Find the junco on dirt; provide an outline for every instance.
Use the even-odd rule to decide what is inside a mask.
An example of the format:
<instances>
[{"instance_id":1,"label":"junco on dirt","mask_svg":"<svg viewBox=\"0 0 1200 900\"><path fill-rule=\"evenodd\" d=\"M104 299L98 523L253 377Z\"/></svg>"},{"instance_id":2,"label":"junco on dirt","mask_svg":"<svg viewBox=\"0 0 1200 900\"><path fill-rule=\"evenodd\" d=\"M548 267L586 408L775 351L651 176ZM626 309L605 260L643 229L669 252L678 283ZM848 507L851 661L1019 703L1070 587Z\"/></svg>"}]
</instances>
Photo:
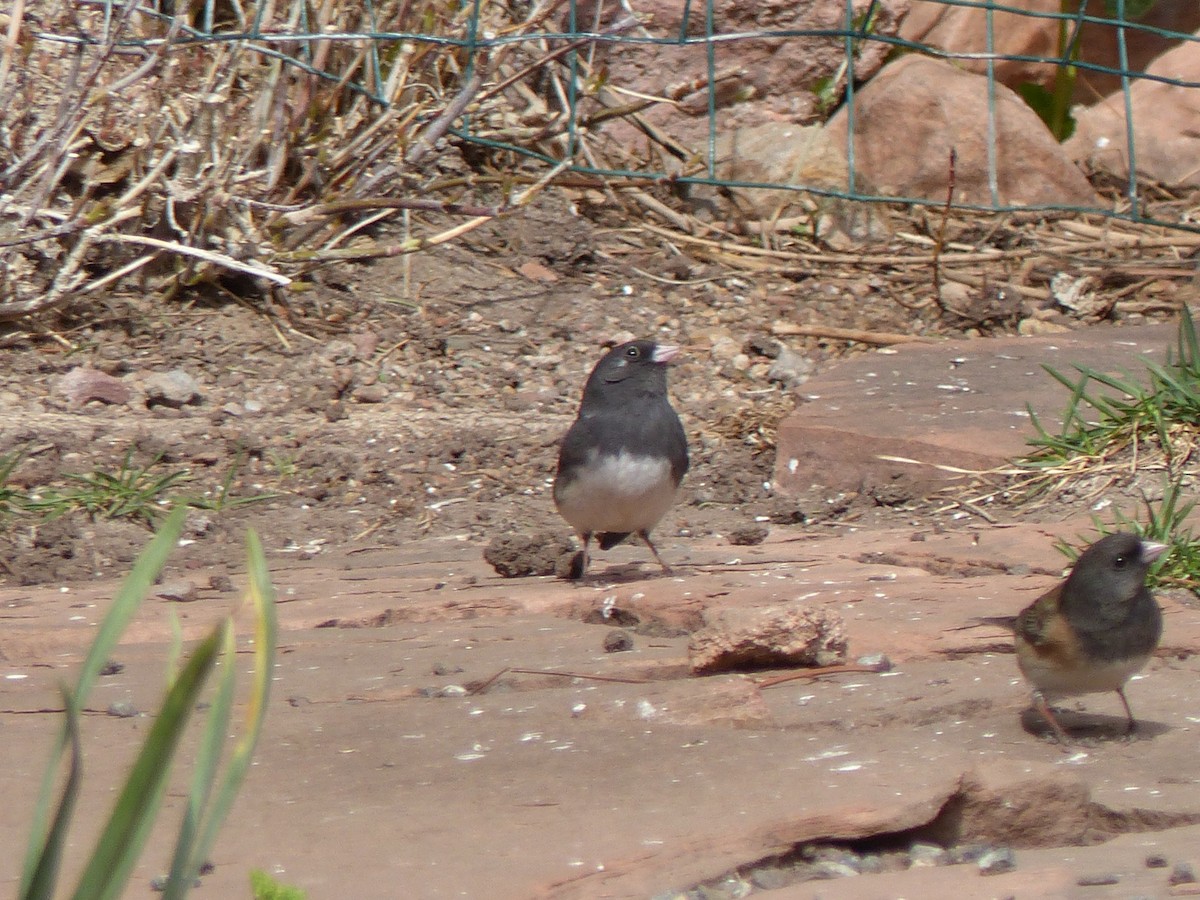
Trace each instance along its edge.
<instances>
[{"instance_id":1,"label":"junco on dirt","mask_svg":"<svg viewBox=\"0 0 1200 900\"><path fill-rule=\"evenodd\" d=\"M1162 612L1144 581L1151 564L1165 551L1166 545L1142 540L1129 533L1114 533L1092 544L1077 560L1067 579L1038 598L1017 616L984 618L979 621L1004 627L1014 632L1017 661L1022 674L1034 686L1033 704L1051 726L1059 742L1066 745L1068 737L1051 710L1046 699L1100 692L1116 691L1122 702L1128 719L1127 734L1137 727L1123 688L1130 677L1142 669L1157 646L1162 632Z\"/></svg>"},{"instance_id":2,"label":"junco on dirt","mask_svg":"<svg viewBox=\"0 0 1200 900\"><path fill-rule=\"evenodd\" d=\"M665 573L670 571L650 539L650 532L671 507L689 464L687 440L681 423L668 398L666 365L681 348L638 339L612 348L595 366L586 382L578 415L561 444L553 495L559 512L580 536L584 548L570 575L581 578L587 566L590 541L594 535L603 551L611 548L635 533L645 542Z\"/></svg>"}]
</instances>

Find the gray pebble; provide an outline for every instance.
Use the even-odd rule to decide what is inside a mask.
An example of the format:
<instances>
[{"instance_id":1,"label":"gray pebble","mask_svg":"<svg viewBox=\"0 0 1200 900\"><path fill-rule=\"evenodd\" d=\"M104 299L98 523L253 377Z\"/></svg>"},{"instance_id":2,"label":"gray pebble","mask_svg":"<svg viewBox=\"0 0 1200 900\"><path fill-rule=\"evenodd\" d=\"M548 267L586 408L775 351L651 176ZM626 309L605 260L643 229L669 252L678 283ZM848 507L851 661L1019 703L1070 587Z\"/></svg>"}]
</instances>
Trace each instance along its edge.
<instances>
[{"instance_id":1,"label":"gray pebble","mask_svg":"<svg viewBox=\"0 0 1200 900\"><path fill-rule=\"evenodd\" d=\"M1169 863L1167 857L1158 853L1151 853L1146 856L1144 863L1147 868L1163 868L1167 867Z\"/></svg>"},{"instance_id":2,"label":"gray pebble","mask_svg":"<svg viewBox=\"0 0 1200 900\"><path fill-rule=\"evenodd\" d=\"M863 666L872 668L879 672L887 672L892 670L893 664L888 656L882 653L873 653L859 657L856 661L856 664Z\"/></svg>"},{"instance_id":3,"label":"gray pebble","mask_svg":"<svg viewBox=\"0 0 1200 900\"><path fill-rule=\"evenodd\" d=\"M804 383L811 375L815 367L813 361L796 353L785 346L781 346L778 355L772 363L767 372L767 381L780 383L787 389L791 389Z\"/></svg>"},{"instance_id":4,"label":"gray pebble","mask_svg":"<svg viewBox=\"0 0 1200 900\"><path fill-rule=\"evenodd\" d=\"M199 383L191 376L178 368L170 371L153 373L146 377L144 385L149 405L161 404L169 407L178 408L198 400L200 394Z\"/></svg>"},{"instance_id":5,"label":"gray pebble","mask_svg":"<svg viewBox=\"0 0 1200 900\"><path fill-rule=\"evenodd\" d=\"M1102 874L1085 875L1078 878L1076 882L1077 886L1095 886L1114 885L1120 883L1120 878L1117 874L1111 873L1100 873Z\"/></svg>"},{"instance_id":6,"label":"gray pebble","mask_svg":"<svg viewBox=\"0 0 1200 900\"><path fill-rule=\"evenodd\" d=\"M623 652L632 650L634 646L634 641L630 634L623 630L613 630L606 635L603 642L603 650L608 653Z\"/></svg>"},{"instance_id":7,"label":"gray pebble","mask_svg":"<svg viewBox=\"0 0 1200 900\"><path fill-rule=\"evenodd\" d=\"M1180 862L1175 864L1168 878L1168 884L1173 885L1196 883L1196 877L1192 865L1186 862Z\"/></svg>"},{"instance_id":8,"label":"gray pebble","mask_svg":"<svg viewBox=\"0 0 1200 900\"><path fill-rule=\"evenodd\" d=\"M829 860L820 860L812 865L813 877L819 879L829 879L856 876L860 874L857 868L844 862L840 862Z\"/></svg>"},{"instance_id":9,"label":"gray pebble","mask_svg":"<svg viewBox=\"0 0 1200 900\"><path fill-rule=\"evenodd\" d=\"M164 583L155 591L156 597L177 602L192 602L198 599L198 586L193 582L186 579L176 579Z\"/></svg>"},{"instance_id":10,"label":"gray pebble","mask_svg":"<svg viewBox=\"0 0 1200 900\"><path fill-rule=\"evenodd\" d=\"M977 864L981 875L994 875L1004 873L1015 869L1016 865L1015 853L1010 848L995 848L988 851L979 857Z\"/></svg>"},{"instance_id":11,"label":"gray pebble","mask_svg":"<svg viewBox=\"0 0 1200 900\"><path fill-rule=\"evenodd\" d=\"M925 843L914 843L909 849L909 861L911 867L931 867L947 865L950 860L950 854L942 847L938 845Z\"/></svg>"},{"instance_id":12,"label":"gray pebble","mask_svg":"<svg viewBox=\"0 0 1200 900\"><path fill-rule=\"evenodd\" d=\"M107 710L107 714L114 717L125 718L135 717L140 714L137 708L131 702L125 701L115 701L108 706Z\"/></svg>"},{"instance_id":13,"label":"gray pebble","mask_svg":"<svg viewBox=\"0 0 1200 900\"><path fill-rule=\"evenodd\" d=\"M955 865L976 862L991 849L987 845L972 843L957 845L949 849L950 859L950 864Z\"/></svg>"},{"instance_id":14,"label":"gray pebble","mask_svg":"<svg viewBox=\"0 0 1200 900\"><path fill-rule=\"evenodd\" d=\"M796 883L800 877L799 872L794 869L778 867L768 867L755 870L751 877L751 884L759 890L767 891L780 889Z\"/></svg>"}]
</instances>

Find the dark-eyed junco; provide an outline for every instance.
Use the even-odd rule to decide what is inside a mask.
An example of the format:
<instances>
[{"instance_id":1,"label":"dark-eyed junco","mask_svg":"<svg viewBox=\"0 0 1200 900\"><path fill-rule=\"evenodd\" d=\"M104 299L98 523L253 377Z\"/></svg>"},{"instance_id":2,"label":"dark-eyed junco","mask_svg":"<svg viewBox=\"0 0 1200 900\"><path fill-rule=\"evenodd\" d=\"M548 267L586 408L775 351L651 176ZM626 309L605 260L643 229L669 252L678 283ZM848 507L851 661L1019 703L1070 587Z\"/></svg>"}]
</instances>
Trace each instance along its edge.
<instances>
[{"instance_id":1,"label":"dark-eyed junco","mask_svg":"<svg viewBox=\"0 0 1200 900\"><path fill-rule=\"evenodd\" d=\"M587 568L589 543L594 535L603 551L612 548L634 533L644 541L666 573L670 571L650 539L650 532L671 507L689 464L687 440L681 423L668 398L666 365L681 348L638 339L612 348L595 366L586 383L577 417L561 443L553 494L558 511L578 533L583 545L582 556L571 574L579 578Z\"/></svg>"},{"instance_id":2,"label":"dark-eyed junco","mask_svg":"<svg viewBox=\"0 0 1200 900\"><path fill-rule=\"evenodd\" d=\"M1017 616L979 619L1014 631L1016 656L1021 672L1034 688L1033 705L1049 723L1060 743L1067 744L1067 736L1048 705L1048 699L1098 692L1116 691L1122 702L1128 719L1127 733L1132 733L1136 726L1124 689L1127 680L1143 668L1157 646L1162 632L1162 612L1144 581L1151 564L1165 551L1166 545L1142 540L1129 533L1110 534L1088 547L1078 559L1065 581L1043 594Z\"/></svg>"}]
</instances>

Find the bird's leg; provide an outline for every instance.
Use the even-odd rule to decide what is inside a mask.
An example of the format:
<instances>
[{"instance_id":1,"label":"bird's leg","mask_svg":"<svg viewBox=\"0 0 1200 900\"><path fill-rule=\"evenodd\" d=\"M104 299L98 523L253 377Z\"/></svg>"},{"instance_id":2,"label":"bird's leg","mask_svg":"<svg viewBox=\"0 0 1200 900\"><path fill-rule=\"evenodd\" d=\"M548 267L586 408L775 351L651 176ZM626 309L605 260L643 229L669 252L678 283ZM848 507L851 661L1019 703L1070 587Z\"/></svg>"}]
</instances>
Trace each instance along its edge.
<instances>
[{"instance_id":1,"label":"bird's leg","mask_svg":"<svg viewBox=\"0 0 1200 900\"><path fill-rule=\"evenodd\" d=\"M1070 741L1066 733L1057 720L1041 691L1034 691L1032 697L1033 705L1042 715L1052 728L1057 740L1065 750Z\"/></svg>"},{"instance_id":2,"label":"bird's leg","mask_svg":"<svg viewBox=\"0 0 1200 900\"><path fill-rule=\"evenodd\" d=\"M1127 716L1127 722L1126 735L1133 735L1137 729L1136 721L1132 713L1123 686L1116 689L1116 692L1120 698Z\"/></svg>"},{"instance_id":3,"label":"bird's leg","mask_svg":"<svg viewBox=\"0 0 1200 900\"><path fill-rule=\"evenodd\" d=\"M654 557L660 565L664 574L671 574L671 570L661 557L651 540L648 530L643 529L637 532L639 536L650 550Z\"/></svg>"},{"instance_id":4,"label":"bird's leg","mask_svg":"<svg viewBox=\"0 0 1200 900\"><path fill-rule=\"evenodd\" d=\"M588 550L592 534L591 532L587 532L580 535L582 546L571 568L571 579L581 579L586 572L589 560L589 555Z\"/></svg>"}]
</instances>

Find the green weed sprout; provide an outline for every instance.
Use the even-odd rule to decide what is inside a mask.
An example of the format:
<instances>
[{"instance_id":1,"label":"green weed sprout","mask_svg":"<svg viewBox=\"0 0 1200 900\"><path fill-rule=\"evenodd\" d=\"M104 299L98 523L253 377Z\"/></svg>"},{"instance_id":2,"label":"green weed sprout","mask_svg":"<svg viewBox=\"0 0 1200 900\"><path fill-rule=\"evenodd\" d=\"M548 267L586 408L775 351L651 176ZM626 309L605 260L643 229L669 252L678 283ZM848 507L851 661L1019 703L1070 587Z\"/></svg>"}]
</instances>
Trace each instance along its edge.
<instances>
[{"instance_id":1,"label":"green weed sprout","mask_svg":"<svg viewBox=\"0 0 1200 900\"><path fill-rule=\"evenodd\" d=\"M196 646L169 680L166 696L72 894L73 900L115 900L121 895L158 815L174 756L206 682L213 677L215 685L197 749L192 780L163 894L165 900L183 898L192 887L246 774L264 722L271 681L277 630L273 592L261 544L253 530L246 535L249 582L246 599L254 614L254 668L245 728L223 769L220 764L233 707L236 670L233 613L226 617ZM139 557L100 626L73 689L61 686L67 717L51 752L41 785L19 887L18 900L50 900L55 896L62 858L83 775L83 759L80 726L81 712L100 672L179 539L187 510L181 504L169 513L154 538ZM64 756L67 761L67 776L55 803L55 786Z\"/></svg>"}]
</instances>

